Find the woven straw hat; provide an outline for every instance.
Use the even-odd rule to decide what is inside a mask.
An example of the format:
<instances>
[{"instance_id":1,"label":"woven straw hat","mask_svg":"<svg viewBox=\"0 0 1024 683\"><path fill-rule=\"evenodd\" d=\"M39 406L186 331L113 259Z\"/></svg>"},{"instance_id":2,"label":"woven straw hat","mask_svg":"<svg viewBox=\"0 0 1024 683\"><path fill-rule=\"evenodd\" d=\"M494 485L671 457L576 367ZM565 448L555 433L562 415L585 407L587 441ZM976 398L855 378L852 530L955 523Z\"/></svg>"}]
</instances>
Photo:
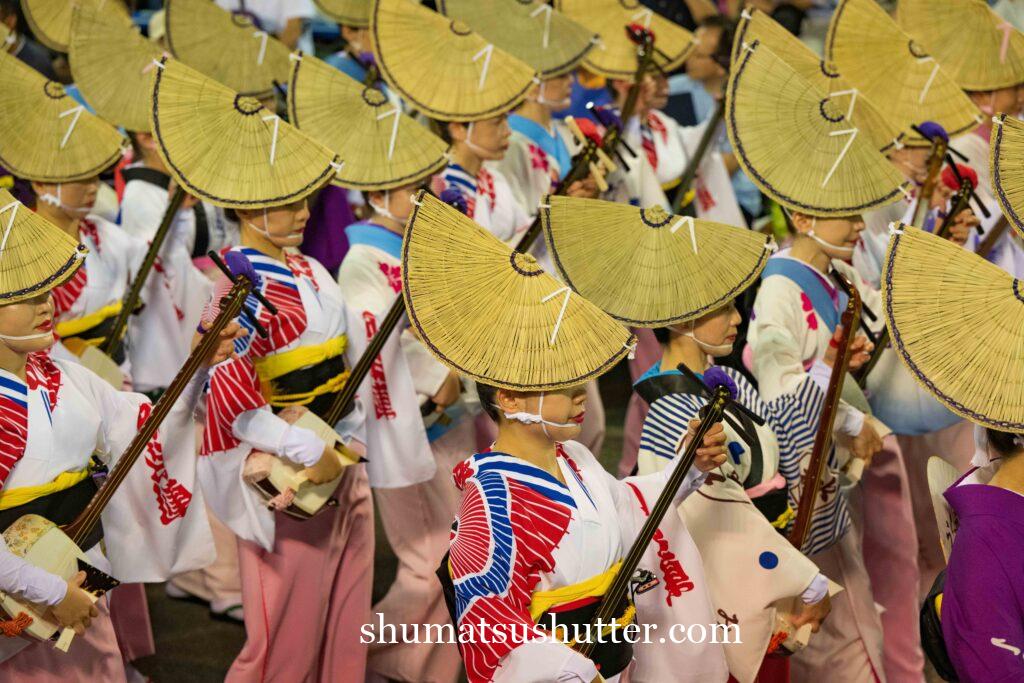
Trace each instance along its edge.
<instances>
[{"instance_id":1,"label":"woven straw hat","mask_svg":"<svg viewBox=\"0 0 1024 683\"><path fill-rule=\"evenodd\" d=\"M151 122L159 153L176 182L191 194L223 207L249 209L280 206L306 197L333 177L339 164L333 153L265 108L254 98L240 95L176 60L164 59L155 76L152 97Z\"/></svg>"},{"instance_id":2,"label":"woven straw hat","mask_svg":"<svg viewBox=\"0 0 1024 683\"><path fill-rule=\"evenodd\" d=\"M983 0L900 0L898 7L898 19L902 28L923 44L964 90L987 91L1014 86L1024 82L1024 35L996 13Z\"/></svg>"},{"instance_id":3,"label":"woven straw hat","mask_svg":"<svg viewBox=\"0 0 1024 683\"><path fill-rule=\"evenodd\" d=\"M884 310L895 350L914 377L952 411L976 423L1007 431L1024 431L1024 294L1020 282L997 266L951 242L915 228L900 225L901 232L892 236L882 277Z\"/></svg>"},{"instance_id":4,"label":"woven straw hat","mask_svg":"<svg viewBox=\"0 0 1024 683\"><path fill-rule=\"evenodd\" d=\"M342 25L359 28L365 28L369 26L371 0L314 0L317 7L321 12L334 21Z\"/></svg>"},{"instance_id":5,"label":"woven straw hat","mask_svg":"<svg viewBox=\"0 0 1024 683\"><path fill-rule=\"evenodd\" d=\"M374 0L370 25L377 65L388 84L413 107L431 118L448 121L474 121L496 116L510 110L520 103L536 79L536 73L532 68L472 31L464 22L447 18L410 0Z\"/></svg>"},{"instance_id":6,"label":"woven straw hat","mask_svg":"<svg viewBox=\"0 0 1024 683\"><path fill-rule=\"evenodd\" d=\"M852 107L851 119L856 126L872 139L879 150L884 152L902 143L903 134L895 123L878 110L872 101L859 92L854 93L854 86L840 74L834 65L825 63L803 42L765 13L758 10L745 10L738 25L733 46L734 58L742 49L742 45L758 41L781 58L801 76L822 92L832 94L837 98L846 98Z\"/></svg>"},{"instance_id":7,"label":"woven straw hat","mask_svg":"<svg viewBox=\"0 0 1024 683\"><path fill-rule=\"evenodd\" d=\"M555 7L566 15L601 37L597 47L589 52L584 61L584 66L589 70L605 77L632 81L637 71L637 47L626 35L626 27L632 24L638 24L653 31L655 42L655 62L664 72L670 72L682 66L695 45L693 34L644 6L637 0L555 0Z\"/></svg>"},{"instance_id":8,"label":"woven straw hat","mask_svg":"<svg viewBox=\"0 0 1024 683\"><path fill-rule=\"evenodd\" d=\"M339 151L343 166L334 179L335 184L364 191L389 189L413 183L442 169L447 163L447 143L405 114L378 89L364 86L333 67L311 56L301 55L293 62L288 95L289 119L292 124L330 149Z\"/></svg>"},{"instance_id":9,"label":"woven straw hat","mask_svg":"<svg viewBox=\"0 0 1024 683\"><path fill-rule=\"evenodd\" d=\"M98 114L108 121L129 131L148 131L153 62L163 54L158 46L141 36L129 21L115 14L103 12L87 4L75 7L72 22L73 29L69 52L69 61L76 85L86 100Z\"/></svg>"},{"instance_id":10,"label":"woven straw hat","mask_svg":"<svg viewBox=\"0 0 1024 683\"><path fill-rule=\"evenodd\" d=\"M165 0L166 41L174 56L186 64L241 94L261 97L273 93L275 81L281 85L286 81L289 71L289 49L273 36L256 28L248 16L231 14L209 0Z\"/></svg>"},{"instance_id":11,"label":"woven straw hat","mask_svg":"<svg viewBox=\"0 0 1024 683\"><path fill-rule=\"evenodd\" d=\"M990 171L995 194L1002 208L1003 213L1019 234L1024 236L1024 123L1015 117L1000 116L995 118L990 143Z\"/></svg>"},{"instance_id":12,"label":"woven straw hat","mask_svg":"<svg viewBox=\"0 0 1024 683\"><path fill-rule=\"evenodd\" d=\"M905 133L904 141L910 146L930 146L931 142L913 131L911 127L930 120L939 123L952 137L973 130L981 122L981 114L948 73L898 26L874 0L840 0L831 20L825 44L825 59L831 63Z\"/></svg>"},{"instance_id":13,"label":"woven straw hat","mask_svg":"<svg viewBox=\"0 0 1024 683\"><path fill-rule=\"evenodd\" d=\"M771 238L757 232L718 223L669 214L657 206L645 209L605 201L548 195L542 203L542 221L549 251L562 280L572 289L622 323L644 327L661 327L697 318L730 302L758 277L774 247Z\"/></svg>"},{"instance_id":14,"label":"woven straw hat","mask_svg":"<svg viewBox=\"0 0 1024 683\"><path fill-rule=\"evenodd\" d=\"M436 357L455 371L491 385L512 390L541 391L576 386L609 370L629 351L636 338L595 306L543 271L530 255L514 252L497 238L452 207L421 190L403 241L403 290L408 316L419 337Z\"/></svg>"},{"instance_id":15,"label":"woven straw hat","mask_svg":"<svg viewBox=\"0 0 1024 683\"><path fill-rule=\"evenodd\" d=\"M787 208L814 216L848 216L891 203L906 192L904 179L897 170L877 149L873 142L846 118L850 101L830 98L804 79L768 48L757 42L744 46L731 72L726 101L726 118L728 134L737 158L747 175L768 195Z\"/></svg>"},{"instance_id":16,"label":"woven straw hat","mask_svg":"<svg viewBox=\"0 0 1024 683\"><path fill-rule=\"evenodd\" d=\"M475 0L438 0L439 11L450 17L464 21L483 37L529 65L540 73L541 78L552 78L569 72L576 68L599 39L596 34L544 3L533 0L492 0L486 3Z\"/></svg>"},{"instance_id":17,"label":"woven straw hat","mask_svg":"<svg viewBox=\"0 0 1024 683\"><path fill-rule=\"evenodd\" d=\"M16 176L33 181L53 183L72 182L95 177L119 160L128 142L114 127L88 111L66 93L60 84L46 79L34 70L6 52L0 51L0 163Z\"/></svg>"},{"instance_id":18,"label":"woven straw hat","mask_svg":"<svg viewBox=\"0 0 1024 683\"><path fill-rule=\"evenodd\" d=\"M72 10L76 6L85 6L110 14L115 14L129 20L129 14L122 0L21 0L21 6L28 24L36 38L47 47L58 52L67 52L71 37Z\"/></svg>"},{"instance_id":19,"label":"woven straw hat","mask_svg":"<svg viewBox=\"0 0 1024 683\"><path fill-rule=\"evenodd\" d=\"M12 304L48 291L68 280L83 262L87 249L75 239L20 203L7 190L0 190L0 305Z\"/></svg>"}]
</instances>

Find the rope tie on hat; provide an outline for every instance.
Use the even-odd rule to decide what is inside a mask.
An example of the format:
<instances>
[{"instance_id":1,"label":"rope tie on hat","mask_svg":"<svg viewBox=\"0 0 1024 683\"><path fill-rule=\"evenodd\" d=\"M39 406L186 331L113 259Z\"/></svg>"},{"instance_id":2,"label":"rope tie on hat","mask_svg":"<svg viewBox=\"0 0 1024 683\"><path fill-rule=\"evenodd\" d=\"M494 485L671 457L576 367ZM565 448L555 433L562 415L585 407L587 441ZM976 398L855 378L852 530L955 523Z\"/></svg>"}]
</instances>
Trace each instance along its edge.
<instances>
[{"instance_id":1,"label":"rope tie on hat","mask_svg":"<svg viewBox=\"0 0 1024 683\"><path fill-rule=\"evenodd\" d=\"M145 71L153 67L155 67L162 70L165 69L165 64L158 60L152 59L150 64L145 67L143 71Z\"/></svg>"},{"instance_id":2,"label":"rope tie on hat","mask_svg":"<svg viewBox=\"0 0 1024 683\"><path fill-rule=\"evenodd\" d=\"M778 251L778 246L773 238L769 238L764 245L764 249L770 253L774 253Z\"/></svg>"},{"instance_id":3,"label":"rope tie on hat","mask_svg":"<svg viewBox=\"0 0 1024 683\"><path fill-rule=\"evenodd\" d=\"M340 173L345 165L344 161L332 161L328 163L335 171L336 173Z\"/></svg>"},{"instance_id":4,"label":"rope tie on hat","mask_svg":"<svg viewBox=\"0 0 1024 683\"><path fill-rule=\"evenodd\" d=\"M472 60L475 63L483 56L483 65L478 86L478 90L482 90L487 76L490 61L493 54L494 45L489 43L474 56Z\"/></svg>"},{"instance_id":5,"label":"rope tie on hat","mask_svg":"<svg viewBox=\"0 0 1024 683\"><path fill-rule=\"evenodd\" d=\"M416 195L411 195L410 202L416 206L422 206L423 202L421 200L417 199Z\"/></svg>"},{"instance_id":6,"label":"rope tie on hat","mask_svg":"<svg viewBox=\"0 0 1024 683\"><path fill-rule=\"evenodd\" d=\"M1004 22L996 28L1004 33L1000 50L1000 63L1005 65L1010 39L1015 28L1008 22Z\"/></svg>"},{"instance_id":7,"label":"rope tie on hat","mask_svg":"<svg viewBox=\"0 0 1024 683\"><path fill-rule=\"evenodd\" d=\"M900 235L904 234L904 231L898 227L900 225L894 221L889 224L889 235Z\"/></svg>"},{"instance_id":8,"label":"rope tie on hat","mask_svg":"<svg viewBox=\"0 0 1024 683\"><path fill-rule=\"evenodd\" d=\"M269 36L267 32L263 31L254 31L253 37L261 39L261 43L257 58L257 65L262 66L264 59Z\"/></svg>"},{"instance_id":9,"label":"rope tie on hat","mask_svg":"<svg viewBox=\"0 0 1024 683\"><path fill-rule=\"evenodd\" d=\"M273 121L274 123L274 128L269 160L271 165L273 165L275 161L277 140L279 131L280 117L272 114L272 115L262 117L264 122Z\"/></svg>"},{"instance_id":10,"label":"rope tie on hat","mask_svg":"<svg viewBox=\"0 0 1024 683\"><path fill-rule=\"evenodd\" d=\"M15 201L5 206L0 209L0 215L6 211L11 210L11 215L6 228L2 242L0 242L0 258L2 258L8 239L12 230L19 206L19 202Z\"/></svg>"},{"instance_id":11,"label":"rope tie on hat","mask_svg":"<svg viewBox=\"0 0 1024 683\"><path fill-rule=\"evenodd\" d=\"M933 57L928 56L917 58L919 65L928 62L932 62L933 66L932 70L919 96L918 100L919 104L924 103L926 97L935 78L938 73L940 66Z\"/></svg>"},{"instance_id":12,"label":"rope tie on hat","mask_svg":"<svg viewBox=\"0 0 1024 683\"><path fill-rule=\"evenodd\" d=\"M684 225L688 225L694 254L698 254L697 242L695 232L695 226L693 218L689 216L681 216L676 222L670 230L672 234L676 233L678 229Z\"/></svg>"},{"instance_id":13,"label":"rope tie on hat","mask_svg":"<svg viewBox=\"0 0 1024 683\"><path fill-rule=\"evenodd\" d=\"M388 159L391 160L394 151L398 129L400 118L400 109L395 105L392 110L382 113L377 116L377 120L379 121L389 116L393 116L394 118L388 152Z\"/></svg>"},{"instance_id":14,"label":"rope tie on hat","mask_svg":"<svg viewBox=\"0 0 1024 683\"><path fill-rule=\"evenodd\" d=\"M850 136L845 145L827 174L821 185L823 188L827 185L834 173L848 152L859 132L858 128L855 127L850 129L829 132L830 137L835 137L841 135L848 135Z\"/></svg>"},{"instance_id":15,"label":"rope tie on hat","mask_svg":"<svg viewBox=\"0 0 1024 683\"><path fill-rule=\"evenodd\" d=\"M544 31L542 40L542 44L545 49L549 46L550 25L551 21L552 9L551 5L541 4L536 7L529 15L531 18L535 18L543 12L545 15L545 20Z\"/></svg>"},{"instance_id":16,"label":"rope tie on hat","mask_svg":"<svg viewBox=\"0 0 1024 683\"><path fill-rule=\"evenodd\" d=\"M571 295L571 290L567 285L541 299L541 303L546 303L555 297L564 292L565 296L549 342L549 346L554 346L559 330L568 306Z\"/></svg>"},{"instance_id":17,"label":"rope tie on hat","mask_svg":"<svg viewBox=\"0 0 1024 683\"><path fill-rule=\"evenodd\" d=\"M59 118L63 118L70 115L73 115L71 122L58 148L63 149L67 143L80 118L81 114L85 111L85 107L81 105L78 105L59 114Z\"/></svg>"},{"instance_id":18,"label":"rope tie on hat","mask_svg":"<svg viewBox=\"0 0 1024 683\"><path fill-rule=\"evenodd\" d=\"M854 88L832 93L825 99L831 99L836 97L850 95L850 103L846 115L846 119L852 123L852 118L855 108L857 97L859 93L858 89Z\"/></svg>"},{"instance_id":19,"label":"rope tie on hat","mask_svg":"<svg viewBox=\"0 0 1024 683\"><path fill-rule=\"evenodd\" d=\"M905 185L902 184L897 187L903 194L906 199L911 202L914 200L914 196Z\"/></svg>"},{"instance_id":20,"label":"rope tie on hat","mask_svg":"<svg viewBox=\"0 0 1024 683\"><path fill-rule=\"evenodd\" d=\"M624 344L624 348L627 349L627 356L629 360L634 360L637 347L638 343L636 342L631 343L633 344L627 343Z\"/></svg>"},{"instance_id":21,"label":"rope tie on hat","mask_svg":"<svg viewBox=\"0 0 1024 683\"><path fill-rule=\"evenodd\" d=\"M647 8L641 8L638 12L631 17L631 21L641 20L645 29L650 29L650 25L653 17L653 11Z\"/></svg>"},{"instance_id":22,"label":"rope tie on hat","mask_svg":"<svg viewBox=\"0 0 1024 683\"><path fill-rule=\"evenodd\" d=\"M297 51L289 53L289 60L294 61L301 62L303 58L303 55L301 51Z\"/></svg>"}]
</instances>

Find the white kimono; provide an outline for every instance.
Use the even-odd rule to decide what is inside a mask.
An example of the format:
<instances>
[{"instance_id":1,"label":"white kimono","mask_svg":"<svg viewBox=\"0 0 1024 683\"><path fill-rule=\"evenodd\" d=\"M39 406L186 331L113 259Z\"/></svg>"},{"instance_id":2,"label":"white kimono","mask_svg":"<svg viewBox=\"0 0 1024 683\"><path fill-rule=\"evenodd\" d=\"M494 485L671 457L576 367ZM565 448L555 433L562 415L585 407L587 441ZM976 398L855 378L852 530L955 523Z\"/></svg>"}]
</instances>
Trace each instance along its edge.
<instances>
[{"instance_id":1,"label":"white kimono","mask_svg":"<svg viewBox=\"0 0 1024 683\"><path fill-rule=\"evenodd\" d=\"M482 167L475 177L471 175L459 165L452 163L434 178L435 191L438 196L445 190L453 190L461 195L466 205L466 214L501 240L510 245L515 245L522 234L530 226L531 218L517 200L512 188L502 172L495 169Z\"/></svg>"},{"instance_id":2,"label":"white kimono","mask_svg":"<svg viewBox=\"0 0 1024 683\"><path fill-rule=\"evenodd\" d=\"M139 394L119 392L84 367L39 353L29 356L26 381L0 370L0 411L4 439L0 439L0 484L5 492L50 483L63 473L79 472L87 468L94 453L112 469L151 412L149 400ZM192 438L167 439L168 434L191 434L192 410L205 378L205 371L194 378L103 513L104 543L95 545L87 554L90 564L124 582L162 582L174 574L207 566L215 557L201 492L195 485L195 444ZM0 538L0 591L22 595L25 600L52 605L59 603L66 594L65 581L12 555ZM29 640L4 638L0 640L0 660L6 659L29 644Z\"/></svg>"}]
</instances>

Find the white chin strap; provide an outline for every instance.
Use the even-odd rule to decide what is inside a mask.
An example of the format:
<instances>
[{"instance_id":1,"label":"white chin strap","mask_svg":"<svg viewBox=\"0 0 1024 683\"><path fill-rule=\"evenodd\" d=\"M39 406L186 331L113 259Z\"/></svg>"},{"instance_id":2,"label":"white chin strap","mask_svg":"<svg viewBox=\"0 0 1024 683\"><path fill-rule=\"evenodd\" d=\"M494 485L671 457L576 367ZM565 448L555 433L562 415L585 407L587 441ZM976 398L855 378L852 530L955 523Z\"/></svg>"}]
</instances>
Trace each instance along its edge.
<instances>
[{"instance_id":1,"label":"white chin strap","mask_svg":"<svg viewBox=\"0 0 1024 683\"><path fill-rule=\"evenodd\" d=\"M575 422L561 423L554 422L544 419L541 414L543 411L543 403L545 395L543 391L540 396L540 400L537 414L522 411L513 413L503 412L506 419L528 425L535 424L541 424L545 435L550 437L547 431L548 426L563 428L575 427L579 425Z\"/></svg>"},{"instance_id":2,"label":"white chin strap","mask_svg":"<svg viewBox=\"0 0 1024 683\"><path fill-rule=\"evenodd\" d=\"M83 216L88 214L90 209L86 208L72 207L63 204L61 197L61 189L62 185L58 182L56 195L48 192L38 195L38 199L43 202L62 210L70 215L79 215Z\"/></svg>"},{"instance_id":3,"label":"white chin strap","mask_svg":"<svg viewBox=\"0 0 1024 683\"><path fill-rule=\"evenodd\" d=\"M465 141L466 145L472 150L477 153L478 156L485 158L493 154L493 151L487 150L476 144L471 140L474 124L474 122L470 122L467 128L467 133Z\"/></svg>"},{"instance_id":4,"label":"white chin strap","mask_svg":"<svg viewBox=\"0 0 1024 683\"><path fill-rule=\"evenodd\" d=\"M544 89L546 82L542 81L539 87L538 94L534 101L538 103L549 107L553 109L558 109L568 107L571 103L571 97L564 98L560 100L549 100L544 95Z\"/></svg>"},{"instance_id":5,"label":"white chin strap","mask_svg":"<svg viewBox=\"0 0 1024 683\"><path fill-rule=\"evenodd\" d=\"M840 246L831 243L821 238L815 234L814 227L816 224L816 218L812 218L812 229L806 234L822 246L832 250L845 256L852 256L854 249L853 247Z\"/></svg>"},{"instance_id":6,"label":"white chin strap","mask_svg":"<svg viewBox=\"0 0 1024 683\"><path fill-rule=\"evenodd\" d=\"M734 344L711 344L703 341L696 336L692 324L690 330L687 331L681 330L674 326L668 328L694 340L697 345L706 353L710 355L729 355L733 350Z\"/></svg>"},{"instance_id":7,"label":"white chin strap","mask_svg":"<svg viewBox=\"0 0 1024 683\"><path fill-rule=\"evenodd\" d=\"M257 226L252 222L247 220L246 224L254 230L263 235L270 240L273 241L273 237L266 228L269 220L268 217L268 212L266 208L263 209L264 227L262 228Z\"/></svg>"},{"instance_id":8,"label":"white chin strap","mask_svg":"<svg viewBox=\"0 0 1024 683\"><path fill-rule=\"evenodd\" d=\"M385 190L385 205L379 205L369 201L369 204L377 213L386 217L398 223L403 225L406 223L406 219L401 219L391 212L388 207L390 203L390 194L389 190Z\"/></svg>"},{"instance_id":9,"label":"white chin strap","mask_svg":"<svg viewBox=\"0 0 1024 683\"><path fill-rule=\"evenodd\" d=\"M53 333L51 330L50 332L40 333L29 335L16 336L0 335L0 340L7 341L23 341L48 338L53 338Z\"/></svg>"}]
</instances>

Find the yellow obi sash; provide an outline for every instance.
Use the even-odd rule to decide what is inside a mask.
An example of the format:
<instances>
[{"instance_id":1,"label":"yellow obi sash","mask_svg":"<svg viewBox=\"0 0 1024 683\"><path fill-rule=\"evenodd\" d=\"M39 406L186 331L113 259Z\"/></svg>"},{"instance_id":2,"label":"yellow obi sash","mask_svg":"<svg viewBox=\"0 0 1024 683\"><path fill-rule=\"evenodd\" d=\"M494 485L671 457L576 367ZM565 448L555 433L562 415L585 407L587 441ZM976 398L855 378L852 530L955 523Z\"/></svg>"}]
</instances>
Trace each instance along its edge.
<instances>
[{"instance_id":1,"label":"yellow obi sash","mask_svg":"<svg viewBox=\"0 0 1024 683\"><path fill-rule=\"evenodd\" d=\"M58 475L53 481L39 485L19 487L13 489L0 491L0 511L20 506L42 497L63 491L72 487L86 479L90 474L89 466L79 471L64 472Z\"/></svg>"},{"instance_id":2,"label":"yellow obi sash","mask_svg":"<svg viewBox=\"0 0 1024 683\"><path fill-rule=\"evenodd\" d=\"M531 618L536 622L545 612L554 607L588 598L604 596L614 580L622 564L621 559L603 573L593 576L578 583L550 590L534 592L531 599L530 610Z\"/></svg>"},{"instance_id":3,"label":"yellow obi sash","mask_svg":"<svg viewBox=\"0 0 1024 683\"><path fill-rule=\"evenodd\" d=\"M55 330L60 338L75 337L101 324L105 321L118 315L122 308L122 301L117 301L81 317L63 321L56 324ZM93 345L98 345L105 341L105 336L92 339L83 339L84 342Z\"/></svg>"},{"instance_id":4,"label":"yellow obi sash","mask_svg":"<svg viewBox=\"0 0 1024 683\"><path fill-rule=\"evenodd\" d=\"M253 360L254 365L261 382L261 392L270 405L277 407L308 404L321 395L339 392L344 386L350 374L348 370L344 370L313 389L304 392L292 394L278 394L273 384L273 380L295 371L314 366L342 355L347 347L347 337L342 335L317 345L303 345L292 350Z\"/></svg>"}]
</instances>

